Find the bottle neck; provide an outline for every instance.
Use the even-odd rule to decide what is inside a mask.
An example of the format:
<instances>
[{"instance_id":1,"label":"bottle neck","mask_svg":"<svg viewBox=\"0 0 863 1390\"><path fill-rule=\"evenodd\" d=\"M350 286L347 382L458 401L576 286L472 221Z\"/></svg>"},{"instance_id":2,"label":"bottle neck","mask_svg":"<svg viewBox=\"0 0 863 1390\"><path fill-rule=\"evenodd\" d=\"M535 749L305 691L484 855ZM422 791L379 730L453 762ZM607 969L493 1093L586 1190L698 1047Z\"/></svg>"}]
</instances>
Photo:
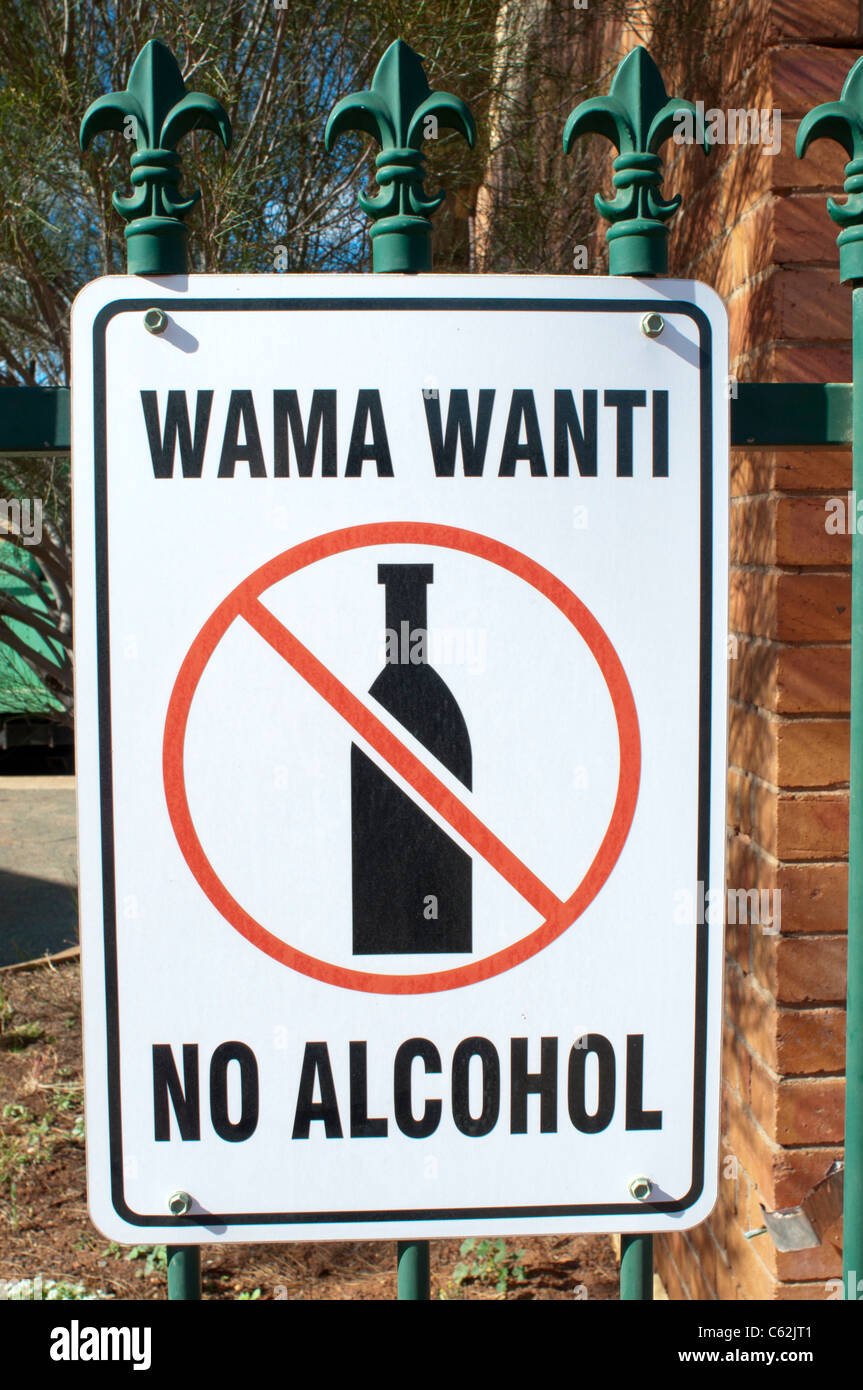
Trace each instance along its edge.
<instances>
[{"instance_id":1,"label":"bottle neck","mask_svg":"<svg viewBox=\"0 0 863 1390\"><path fill-rule=\"evenodd\" d=\"M385 621L388 634L393 634L396 640L387 642L389 664L399 664L405 644L410 643L413 653L411 660L416 664L425 662L427 658L427 587L433 580L433 564L380 564L378 568L378 582L385 585Z\"/></svg>"}]
</instances>

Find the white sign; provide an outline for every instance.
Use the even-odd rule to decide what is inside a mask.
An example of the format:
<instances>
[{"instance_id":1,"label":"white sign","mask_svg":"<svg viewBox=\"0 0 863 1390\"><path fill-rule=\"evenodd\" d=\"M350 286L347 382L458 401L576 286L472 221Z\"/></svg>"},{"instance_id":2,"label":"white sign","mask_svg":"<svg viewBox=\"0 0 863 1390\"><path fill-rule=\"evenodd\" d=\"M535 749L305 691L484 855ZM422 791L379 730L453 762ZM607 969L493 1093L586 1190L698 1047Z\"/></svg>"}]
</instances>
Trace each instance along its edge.
<instances>
[{"instance_id":1,"label":"white sign","mask_svg":"<svg viewBox=\"0 0 863 1390\"><path fill-rule=\"evenodd\" d=\"M90 1207L96 1226L116 1240L175 1242L675 1229L702 1221L716 1200L723 914L703 909L723 896L728 452L726 313L713 291L691 282L585 278L205 276L154 281L117 277L90 284L75 302L73 412L78 776ZM170 1214L174 1193L189 1194L188 1215Z\"/></svg>"}]
</instances>

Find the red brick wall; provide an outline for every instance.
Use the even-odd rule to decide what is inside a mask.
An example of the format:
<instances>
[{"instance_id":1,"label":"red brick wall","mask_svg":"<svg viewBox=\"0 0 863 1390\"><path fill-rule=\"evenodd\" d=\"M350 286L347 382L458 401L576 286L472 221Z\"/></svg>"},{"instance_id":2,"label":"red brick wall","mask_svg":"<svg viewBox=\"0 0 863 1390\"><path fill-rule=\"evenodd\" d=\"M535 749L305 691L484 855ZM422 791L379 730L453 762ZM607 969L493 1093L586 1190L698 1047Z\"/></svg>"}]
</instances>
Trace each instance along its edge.
<instances>
[{"instance_id":1,"label":"red brick wall","mask_svg":"<svg viewBox=\"0 0 863 1390\"><path fill-rule=\"evenodd\" d=\"M850 537L826 532L825 499L851 487L848 449L749 449L732 451L730 612L737 648L729 664L728 886L781 891L781 934L771 936L757 923L727 926L724 1065L720 1197L711 1219L694 1230L657 1240L657 1266L671 1298L805 1299L826 1297L824 1280L842 1273L839 1256L831 1246L780 1255L767 1234L748 1241L743 1233L763 1226L762 1212L797 1204L842 1153L847 862L850 587ZM825 211L825 192L841 192L845 156L837 146L818 141L803 162L794 157L799 118L816 103L835 98L863 46L857 0L777 0L767 3L738 4L717 84L716 106L780 109L782 150L773 158L754 146L714 148L708 162L694 148L665 147L672 166L665 188L684 192L684 208L672 237L672 271L711 282L725 298L730 315L732 371L740 380L841 381L850 380L850 289L839 284L835 229ZM696 99L683 74L666 74L669 91Z\"/></svg>"}]
</instances>

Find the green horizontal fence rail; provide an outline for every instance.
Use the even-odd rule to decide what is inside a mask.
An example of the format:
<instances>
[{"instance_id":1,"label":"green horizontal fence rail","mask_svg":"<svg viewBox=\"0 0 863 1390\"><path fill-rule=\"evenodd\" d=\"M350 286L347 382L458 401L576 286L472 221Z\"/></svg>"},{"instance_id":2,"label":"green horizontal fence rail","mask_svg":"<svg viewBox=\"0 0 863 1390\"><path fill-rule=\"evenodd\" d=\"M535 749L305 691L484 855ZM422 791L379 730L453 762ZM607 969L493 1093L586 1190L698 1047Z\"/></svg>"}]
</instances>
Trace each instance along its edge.
<instances>
[{"instance_id":1,"label":"green horizontal fence rail","mask_svg":"<svg viewBox=\"0 0 863 1390\"><path fill-rule=\"evenodd\" d=\"M815 108L800 124L797 154L802 157L812 139L832 138L848 152L844 204L828 200L828 213L839 226L840 278L852 285L854 383L730 383L731 444L737 446L821 446L854 444L853 486L863 496L863 58L850 72L839 100ZM136 57L125 90L100 97L86 111L79 136L83 150L97 133L134 127L135 151L131 156L132 196L114 193L114 207L126 222L127 272L142 275L182 274L188 270L185 217L198 199L197 191L181 198L178 141L195 128L210 130L229 148L232 130L224 109L212 96L186 91L176 59L165 45L154 39ZM430 122L459 132L472 147L477 134L471 113L459 97L430 89L420 57L399 39L383 54L368 90L347 95L334 105L323 136L328 150L347 131L367 132L381 146L375 164L379 192L357 197L368 218L376 273L413 273L431 269L431 217L446 195L424 193L422 145ZM611 273L648 277L667 273L668 224L682 200L662 196L663 165L658 152L680 114L696 110L691 101L668 97L660 72L644 48L636 48L619 65L608 95L582 102L568 117L563 135L566 152L581 135L601 134L614 144L613 199L596 194L595 205L606 222ZM855 852L863 839L863 699L852 700L848 999L844 1269L863 1269L863 858ZM4 387L0 389L0 455L7 457L64 454L70 449L69 391L60 387ZM653 1248L651 1235L621 1236L621 1299L646 1300L652 1298ZM398 1244L398 1297L407 1301L430 1298L429 1243L421 1240ZM201 1298L200 1247L172 1246L168 1250L168 1294L173 1301ZM855 532L853 545L852 690L863 684L863 537Z\"/></svg>"},{"instance_id":2,"label":"green horizontal fence rail","mask_svg":"<svg viewBox=\"0 0 863 1390\"><path fill-rule=\"evenodd\" d=\"M736 383L736 395L730 402L731 445L736 446L750 445L773 446L793 445L804 446L850 444L852 439L852 388L851 384L821 383Z\"/></svg>"},{"instance_id":3,"label":"green horizontal fence rail","mask_svg":"<svg viewBox=\"0 0 863 1390\"><path fill-rule=\"evenodd\" d=\"M846 384L738 383L736 399L730 400L731 442L734 446L849 445L852 439L852 385ZM0 455L5 457L68 453L70 445L69 390L61 387L4 387L0 389Z\"/></svg>"},{"instance_id":4,"label":"green horizontal fence rail","mask_svg":"<svg viewBox=\"0 0 863 1390\"><path fill-rule=\"evenodd\" d=\"M0 454L4 457L47 455L68 453L70 448L70 391L64 387L0 387Z\"/></svg>"}]
</instances>

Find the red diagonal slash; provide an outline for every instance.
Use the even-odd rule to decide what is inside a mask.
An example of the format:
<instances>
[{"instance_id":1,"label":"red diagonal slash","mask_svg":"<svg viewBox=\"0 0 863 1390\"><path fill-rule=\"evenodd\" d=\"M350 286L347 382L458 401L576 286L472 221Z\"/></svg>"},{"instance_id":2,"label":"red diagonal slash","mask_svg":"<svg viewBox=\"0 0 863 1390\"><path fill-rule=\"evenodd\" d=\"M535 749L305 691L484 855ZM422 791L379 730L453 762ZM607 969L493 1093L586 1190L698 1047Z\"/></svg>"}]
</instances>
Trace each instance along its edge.
<instances>
[{"instance_id":1,"label":"red diagonal slash","mask_svg":"<svg viewBox=\"0 0 863 1390\"><path fill-rule=\"evenodd\" d=\"M550 917L563 906L562 901L430 771L417 756L321 662L257 599L242 610L242 616L253 628L414 790L543 917Z\"/></svg>"},{"instance_id":2,"label":"red diagonal slash","mask_svg":"<svg viewBox=\"0 0 863 1390\"><path fill-rule=\"evenodd\" d=\"M201 629L181 664L168 704L163 743L163 773L166 801L177 843L195 879L221 916L256 948L307 977L331 985L383 995L425 994L481 983L527 960L557 939L591 903L610 875L627 839L638 796L641 757L638 718L626 674L608 635L582 602L556 576L519 551L480 533L426 522L380 522L345 528L308 539L266 562L227 595ZM515 575L554 605L586 642L601 671L614 707L619 739L620 771L614 808L599 849L584 876L563 904L523 865L399 739L337 681L258 600L274 584L329 557L378 545L439 546L474 556ZM208 859L196 831L185 786L184 752L187 721L198 684L216 647L237 618L243 618L333 706L375 751L539 912L545 919L524 937L484 957L444 969L388 974L340 965L299 950L255 920L232 895Z\"/></svg>"}]
</instances>

